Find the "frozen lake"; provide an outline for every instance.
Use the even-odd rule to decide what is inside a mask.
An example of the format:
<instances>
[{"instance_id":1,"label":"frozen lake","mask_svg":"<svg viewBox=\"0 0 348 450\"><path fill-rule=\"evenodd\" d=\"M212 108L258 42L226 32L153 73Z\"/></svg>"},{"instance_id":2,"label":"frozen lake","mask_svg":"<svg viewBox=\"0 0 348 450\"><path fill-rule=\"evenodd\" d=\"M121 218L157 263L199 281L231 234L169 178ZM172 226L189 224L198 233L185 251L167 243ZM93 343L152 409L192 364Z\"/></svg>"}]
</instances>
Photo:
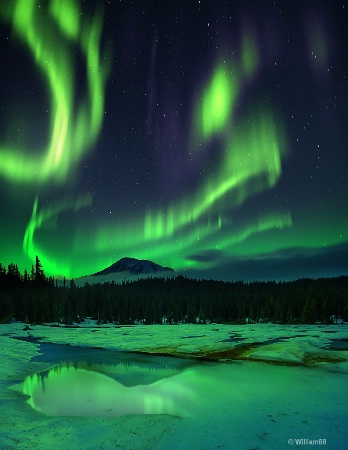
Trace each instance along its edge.
<instances>
[{"instance_id":1,"label":"frozen lake","mask_svg":"<svg viewBox=\"0 0 348 450\"><path fill-rule=\"evenodd\" d=\"M0 371L2 383L8 386L17 384L17 391L7 390L6 407L1 410L1 431L6 440L2 448L29 448L38 440L37 449L57 448L60 442L69 443L69 448L140 449L178 449L207 450L219 448L245 450L257 449L308 448L307 440L331 450L345 450L348 442L347 419L348 390L347 363L347 327L273 326L269 325L248 327L218 326L136 327L130 328L60 329L38 326L30 333L44 343L39 345L12 338L27 336L17 325L12 325L0 338L6 361L11 360L11 364L2 364ZM198 359L131 353L127 350L183 354L224 356L225 361L208 362ZM109 350L88 348L92 343ZM243 360L228 360L232 356L243 357ZM26 397L18 391L19 384L21 390L31 397ZM74 346L61 345L68 342L74 342Z\"/></svg>"}]
</instances>

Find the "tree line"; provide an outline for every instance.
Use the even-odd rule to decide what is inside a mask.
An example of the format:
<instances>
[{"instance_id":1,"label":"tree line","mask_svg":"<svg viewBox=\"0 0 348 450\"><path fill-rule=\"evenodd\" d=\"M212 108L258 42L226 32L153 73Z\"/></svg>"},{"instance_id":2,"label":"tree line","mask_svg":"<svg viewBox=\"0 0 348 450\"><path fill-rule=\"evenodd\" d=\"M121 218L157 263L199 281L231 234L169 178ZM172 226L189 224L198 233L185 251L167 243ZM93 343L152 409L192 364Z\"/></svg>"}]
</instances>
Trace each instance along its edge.
<instances>
[{"instance_id":1,"label":"tree line","mask_svg":"<svg viewBox=\"0 0 348 450\"><path fill-rule=\"evenodd\" d=\"M170 324L183 323L242 323L248 322L299 323L331 323L339 318L348 322L348 275L334 278L306 279L284 282L269 281L265 282L256 281L252 282L237 281L231 282L201 279L192 279L179 275L173 278L148 278L131 281L100 283L77 286L73 280L60 284L52 277L47 277L37 256L30 273L21 274L16 264L9 264L7 268L0 264L0 323L9 322L14 319L28 323L53 323L57 325L70 325L86 317L90 317L102 323L130 324L139 323L149 324L166 322Z\"/></svg>"}]
</instances>

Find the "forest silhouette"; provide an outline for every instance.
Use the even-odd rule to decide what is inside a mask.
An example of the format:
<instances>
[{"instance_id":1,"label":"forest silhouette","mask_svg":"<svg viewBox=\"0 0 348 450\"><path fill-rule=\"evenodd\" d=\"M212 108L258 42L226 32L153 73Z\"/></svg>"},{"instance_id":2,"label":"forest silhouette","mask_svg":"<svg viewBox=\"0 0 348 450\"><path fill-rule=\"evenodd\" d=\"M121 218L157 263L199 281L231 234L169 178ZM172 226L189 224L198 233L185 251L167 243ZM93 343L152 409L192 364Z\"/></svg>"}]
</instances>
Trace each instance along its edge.
<instances>
[{"instance_id":1,"label":"forest silhouette","mask_svg":"<svg viewBox=\"0 0 348 450\"><path fill-rule=\"evenodd\" d=\"M32 324L48 323L70 326L74 323L80 322L87 316L101 323L128 324L141 323L145 324L210 323L255 323L266 322L292 324L304 323L309 324L348 321L348 276L313 279L306 278L288 282L262 281L245 282L241 281L228 282L209 279L191 279L181 275L171 278L151 277L130 281L100 283L77 286L73 280L60 283L52 277L46 277L38 256L29 274L26 270L21 274L16 264L10 263L7 268L0 263L0 323L10 323L13 319Z\"/></svg>"}]
</instances>

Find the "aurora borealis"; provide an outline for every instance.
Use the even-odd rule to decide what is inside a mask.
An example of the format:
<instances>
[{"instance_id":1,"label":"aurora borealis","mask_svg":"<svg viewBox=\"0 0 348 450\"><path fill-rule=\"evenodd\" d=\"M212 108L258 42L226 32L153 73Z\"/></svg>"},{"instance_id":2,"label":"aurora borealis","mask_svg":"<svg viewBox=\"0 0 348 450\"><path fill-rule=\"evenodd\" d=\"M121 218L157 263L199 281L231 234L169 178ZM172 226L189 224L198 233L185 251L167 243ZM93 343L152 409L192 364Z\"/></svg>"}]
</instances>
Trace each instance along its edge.
<instances>
[{"instance_id":1,"label":"aurora borealis","mask_svg":"<svg viewBox=\"0 0 348 450\"><path fill-rule=\"evenodd\" d=\"M348 2L249 1L213 2L207 0L160 2L94 0L90 2L47 0L5 0L0 5L1 68L0 125L1 240L0 263L16 262L21 270L30 268L37 254L47 275L75 277L97 272L126 256L150 260L191 276L224 279L288 279L348 274L347 104L348 100L346 55Z\"/></svg>"}]
</instances>

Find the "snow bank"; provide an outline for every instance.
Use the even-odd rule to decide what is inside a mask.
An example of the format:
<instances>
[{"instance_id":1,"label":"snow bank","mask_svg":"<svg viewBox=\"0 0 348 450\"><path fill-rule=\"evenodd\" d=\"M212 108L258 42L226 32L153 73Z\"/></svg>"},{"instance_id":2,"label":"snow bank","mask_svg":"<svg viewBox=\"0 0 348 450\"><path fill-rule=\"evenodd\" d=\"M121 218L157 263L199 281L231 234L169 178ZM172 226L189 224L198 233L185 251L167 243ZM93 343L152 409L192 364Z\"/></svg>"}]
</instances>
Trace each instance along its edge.
<instances>
[{"instance_id":1,"label":"snow bank","mask_svg":"<svg viewBox=\"0 0 348 450\"><path fill-rule=\"evenodd\" d=\"M95 324L89 324L89 328L72 328L35 326L28 332L31 336L45 342L91 347L100 347L115 350L125 350L225 359L235 358L244 360L221 362L199 362L175 375L190 398L189 413L178 417L171 415L135 415L116 417L49 417L32 409L21 394L8 387L24 380L27 375L46 369L50 365L30 360L38 354L38 345L10 338L28 335L22 324L0 325L0 341L2 356L0 371L1 406L0 413L0 449L30 449L47 450L59 448L73 450L77 448L92 449L212 449L216 448L235 449L289 449L288 439L326 439L325 449L343 450L347 448L346 406L348 402L347 375L347 339L348 329L345 325L316 326L246 325L242 326L218 325L139 326L131 327L99 327ZM298 442L293 448L306 448ZM266 364L255 361L272 362Z\"/></svg>"},{"instance_id":2,"label":"snow bank","mask_svg":"<svg viewBox=\"0 0 348 450\"><path fill-rule=\"evenodd\" d=\"M196 357L226 360L260 360L277 363L301 364L314 363L317 357L322 356L322 362L335 362L340 364L340 370L348 370L348 364L343 360L348 359L348 341L346 348L338 351L329 348L332 343L346 339L348 335L348 325L278 325L274 324L230 325L156 325L116 326L112 324L98 325L93 321L89 321L70 328L65 327L33 326L28 334L32 337L44 342L63 344L68 343L75 346L100 347L113 350L134 351L162 354L171 354L177 356ZM13 336L26 336L28 332L23 332L23 324L1 325Z\"/></svg>"},{"instance_id":3,"label":"snow bank","mask_svg":"<svg viewBox=\"0 0 348 450\"><path fill-rule=\"evenodd\" d=\"M0 325L1 366L0 370L0 450L26 449L30 450L83 449L92 450L101 449L110 450L118 449L150 450L154 449L163 436L170 432L175 422L180 420L176 417L167 415L138 415L109 418L101 417L49 417L32 409L26 401L24 395L9 387L22 381L29 375L47 369L49 364L30 362L30 358L38 355L37 345L13 339L5 335L10 332L19 335L26 335L26 332L22 332L23 324Z\"/></svg>"}]
</instances>

